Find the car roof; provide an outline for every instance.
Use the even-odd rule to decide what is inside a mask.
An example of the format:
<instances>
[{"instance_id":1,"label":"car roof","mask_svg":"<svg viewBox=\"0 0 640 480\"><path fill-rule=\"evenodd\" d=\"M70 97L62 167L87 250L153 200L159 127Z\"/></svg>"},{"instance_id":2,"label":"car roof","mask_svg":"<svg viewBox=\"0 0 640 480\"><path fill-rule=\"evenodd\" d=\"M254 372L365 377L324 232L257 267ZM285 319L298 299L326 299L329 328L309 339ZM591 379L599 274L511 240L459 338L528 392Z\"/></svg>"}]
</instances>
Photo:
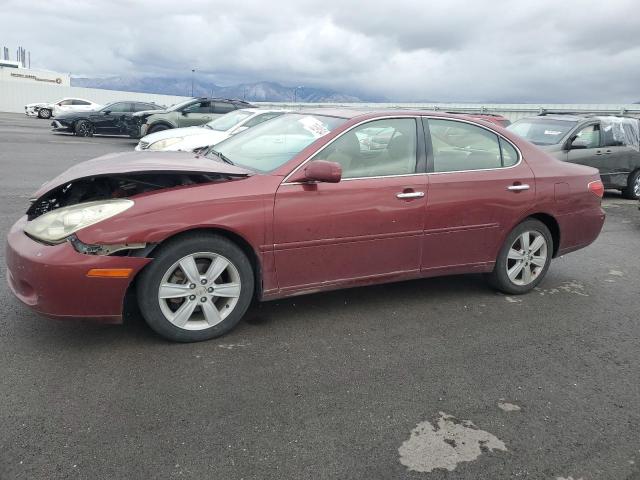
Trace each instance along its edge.
<instances>
[{"instance_id":1,"label":"car roof","mask_svg":"<svg viewBox=\"0 0 640 480\"><path fill-rule=\"evenodd\" d=\"M291 113L291 110L283 109L265 109L257 107L249 107L245 108L242 108L235 111L244 111L249 112L254 114L261 113L269 113L276 112Z\"/></svg>"},{"instance_id":2,"label":"car roof","mask_svg":"<svg viewBox=\"0 0 640 480\"><path fill-rule=\"evenodd\" d=\"M360 117L364 120L369 118L374 119L379 117L400 116L428 116L455 119L467 118L474 121L495 126L496 124L481 119L475 118L471 115L438 111L411 109L389 109L381 110L361 108L319 108L315 109L306 109L289 112L312 115L321 115L349 119Z\"/></svg>"}]
</instances>

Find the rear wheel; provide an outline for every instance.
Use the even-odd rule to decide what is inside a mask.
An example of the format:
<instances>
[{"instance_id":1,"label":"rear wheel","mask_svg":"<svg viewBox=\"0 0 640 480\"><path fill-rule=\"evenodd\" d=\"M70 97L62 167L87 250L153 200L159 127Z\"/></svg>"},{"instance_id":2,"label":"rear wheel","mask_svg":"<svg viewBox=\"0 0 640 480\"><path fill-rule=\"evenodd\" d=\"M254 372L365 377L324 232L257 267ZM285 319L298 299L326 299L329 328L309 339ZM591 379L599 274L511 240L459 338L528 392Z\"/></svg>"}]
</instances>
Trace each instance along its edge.
<instances>
[{"instance_id":1,"label":"rear wheel","mask_svg":"<svg viewBox=\"0 0 640 480\"><path fill-rule=\"evenodd\" d=\"M79 120L75 125L74 132L76 136L83 137L88 137L93 136L94 132L94 127L89 121L85 120Z\"/></svg>"},{"instance_id":2,"label":"rear wheel","mask_svg":"<svg viewBox=\"0 0 640 480\"><path fill-rule=\"evenodd\" d=\"M628 185L627 188L622 190L622 195L626 198L635 200L640 199L640 170L636 170L629 175L627 181Z\"/></svg>"},{"instance_id":3,"label":"rear wheel","mask_svg":"<svg viewBox=\"0 0 640 480\"><path fill-rule=\"evenodd\" d=\"M181 342L196 342L221 336L236 326L244 315L252 300L254 288L254 278L251 263L239 247L224 237L206 234L197 234L173 241L161 248L153 262L143 271L137 289L138 302L144 318L152 329L169 340Z\"/></svg>"},{"instance_id":4,"label":"rear wheel","mask_svg":"<svg viewBox=\"0 0 640 480\"><path fill-rule=\"evenodd\" d=\"M38 117L44 119L48 119L50 118L52 113L50 109L42 108L38 110Z\"/></svg>"},{"instance_id":5,"label":"rear wheel","mask_svg":"<svg viewBox=\"0 0 640 480\"><path fill-rule=\"evenodd\" d=\"M489 277L493 287L505 293L514 294L522 294L530 291L541 282L549 267L553 251L553 240L549 230L541 221L531 219L523 222L512 230L500 251L493 270Z\"/></svg>"}]
</instances>

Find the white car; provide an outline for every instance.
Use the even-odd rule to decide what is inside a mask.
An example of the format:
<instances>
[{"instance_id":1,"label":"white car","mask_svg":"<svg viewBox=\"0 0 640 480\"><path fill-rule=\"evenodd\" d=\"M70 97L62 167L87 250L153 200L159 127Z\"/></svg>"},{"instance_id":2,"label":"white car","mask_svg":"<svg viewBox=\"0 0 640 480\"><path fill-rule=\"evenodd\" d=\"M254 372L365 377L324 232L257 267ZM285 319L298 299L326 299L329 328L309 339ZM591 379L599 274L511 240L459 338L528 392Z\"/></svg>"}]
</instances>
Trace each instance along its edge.
<instances>
[{"instance_id":1,"label":"white car","mask_svg":"<svg viewBox=\"0 0 640 480\"><path fill-rule=\"evenodd\" d=\"M84 111L98 110L103 106L85 99L75 98L64 98L60 100L52 103L33 103L25 105L25 114L28 116L35 116L46 119L62 113Z\"/></svg>"},{"instance_id":2,"label":"white car","mask_svg":"<svg viewBox=\"0 0 640 480\"><path fill-rule=\"evenodd\" d=\"M197 151L206 147L214 145L226 139L247 129L278 116L287 112L286 110L270 110L253 108L237 109L220 117L208 123L198 126L164 130L144 136L134 149L138 151L148 150L157 151Z\"/></svg>"}]
</instances>

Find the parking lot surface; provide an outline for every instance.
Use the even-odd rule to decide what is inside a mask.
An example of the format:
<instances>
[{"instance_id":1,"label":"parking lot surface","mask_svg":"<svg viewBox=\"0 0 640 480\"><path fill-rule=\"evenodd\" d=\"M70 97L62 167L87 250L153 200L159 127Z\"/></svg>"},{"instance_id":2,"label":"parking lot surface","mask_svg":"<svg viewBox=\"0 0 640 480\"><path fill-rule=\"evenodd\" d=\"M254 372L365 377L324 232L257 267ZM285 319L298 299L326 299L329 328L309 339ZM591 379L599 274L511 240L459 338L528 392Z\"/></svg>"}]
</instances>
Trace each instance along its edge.
<instances>
[{"instance_id":1,"label":"parking lot surface","mask_svg":"<svg viewBox=\"0 0 640 480\"><path fill-rule=\"evenodd\" d=\"M608 215L603 233L593 246L554 261L547 277L533 293L515 298L496 293L478 275L437 278L291 298L252 307L247 320L224 338L196 344L171 344L157 337L135 313L121 326L55 321L39 317L13 299L5 282L4 250L0 255L0 479L148 479L152 478L219 479L640 479L640 214L636 203L611 192L602 203ZM0 113L0 232L4 238L12 223L25 212L30 194L42 183L75 163L107 153L134 149L135 140L113 137L78 138L49 132L48 121Z\"/></svg>"}]
</instances>

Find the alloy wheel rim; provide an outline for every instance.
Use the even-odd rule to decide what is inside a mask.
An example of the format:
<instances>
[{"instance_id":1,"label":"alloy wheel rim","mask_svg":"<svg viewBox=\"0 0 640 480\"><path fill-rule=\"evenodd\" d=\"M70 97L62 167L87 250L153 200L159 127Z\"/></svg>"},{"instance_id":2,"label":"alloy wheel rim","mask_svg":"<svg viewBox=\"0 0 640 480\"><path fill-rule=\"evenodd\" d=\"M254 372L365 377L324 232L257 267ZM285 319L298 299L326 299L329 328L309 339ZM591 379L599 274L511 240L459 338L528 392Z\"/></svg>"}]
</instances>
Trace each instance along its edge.
<instances>
[{"instance_id":1,"label":"alloy wheel rim","mask_svg":"<svg viewBox=\"0 0 640 480\"><path fill-rule=\"evenodd\" d=\"M158 289L158 299L161 310L167 320L176 327L187 330L203 330L217 325L230 315L237 305L240 295L242 286L238 270L232 262L223 256L210 252L198 252L186 256L177 261L165 272Z\"/></svg>"},{"instance_id":2,"label":"alloy wheel rim","mask_svg":"<svg viewBox=\"0 0 640 480\"><path fill-rule=\"evenodd\" d=\"M635 179L633 190L636 197L640 196L640 175L637 175Z\"/></svg>"},{"instance_id":3,"label":"alloy wheel rim","mask_svg":"<svg viewBox=\"0 0 640 480\"><path fill-rule=\"evenodd\" d=\"M546 239L539 231L526 231L517 237L510 247L507 257L506 268L506 272L511 282L517 285L524 286L528 285L535 281L541 273L546 264L548 253L548 248Z\"/></svg>"}]
</instances>

